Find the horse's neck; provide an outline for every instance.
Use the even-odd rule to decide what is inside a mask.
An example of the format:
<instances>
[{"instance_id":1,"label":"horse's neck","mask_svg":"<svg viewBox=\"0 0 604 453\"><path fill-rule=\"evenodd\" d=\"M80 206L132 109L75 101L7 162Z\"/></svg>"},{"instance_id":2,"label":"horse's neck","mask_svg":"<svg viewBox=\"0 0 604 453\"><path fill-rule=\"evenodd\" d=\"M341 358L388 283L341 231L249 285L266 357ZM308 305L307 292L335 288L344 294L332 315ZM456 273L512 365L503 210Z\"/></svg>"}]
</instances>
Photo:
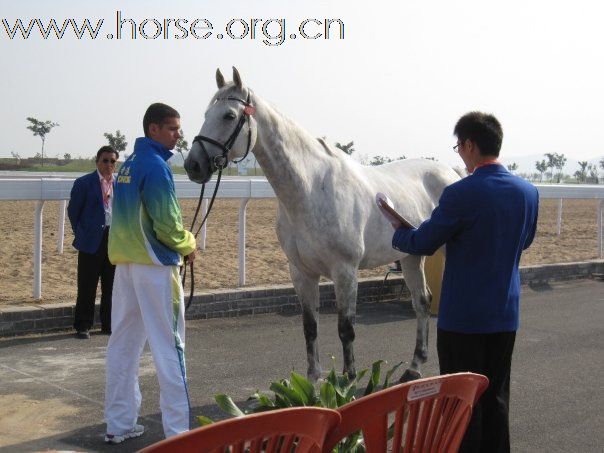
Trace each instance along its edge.
<instances>
[{"instance_id":1,"label":"horse's neck","mask_svg":"<svg viewBox=\"0 0 604 453\"><path fill-rule=\"evenodd\" d=\"M255 116L257 123L258 136L254 151L257 160L280 201L285 205L295 206L299 209L308 203L308 196L315 182L324 175L331 165L330 157L320 143L307 132L262 100L256 100L257 112Z\"/></svg>"}]
</instances>

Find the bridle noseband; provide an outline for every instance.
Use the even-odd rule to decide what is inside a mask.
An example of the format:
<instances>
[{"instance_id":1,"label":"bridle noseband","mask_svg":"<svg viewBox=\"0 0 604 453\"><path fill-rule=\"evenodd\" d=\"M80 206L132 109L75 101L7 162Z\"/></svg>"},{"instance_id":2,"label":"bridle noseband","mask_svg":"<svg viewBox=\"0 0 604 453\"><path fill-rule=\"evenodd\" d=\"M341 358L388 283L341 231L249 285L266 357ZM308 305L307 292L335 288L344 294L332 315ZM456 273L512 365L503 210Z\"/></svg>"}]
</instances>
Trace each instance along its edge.
<instances>
[{"instance_id":1,"label":"bridle noseband","mask_svg":"<svg viewBox=\"0 0 604 453\"><path fill-rule=\"evenodd\" d=\"M193 143L198 143L208 159L210 165L210 169L212 174L218 171L218 175L214 191L206 213L202 221L194 235L195 240L199 234L209 215L216 197L221 179L223 169L227 167L228 163L228 155L246 121L248 122L248 145L244 156L233 163L238 163L244 160L247 156L251 148L251 134L250 117L253 116L256 110L251 101L251 94L248 90L247 100L231 96L220 98L216 98L216 102L220 100L230 100L240 102L245 106L236 126L233 132L223 144L209 137L198 135L193 139ZM202 186L200 195L190 230L193 233L205 191L205 182ZM189 262L191 284L189 298L186 304L185 311L189 308L192 301L194 290L194 273L193 262ZM209 143L218 147L222 150L222 153L211 158L203 142ZM182 277L182 284L184 288L186 278L187 268L186 262L181 269Z\"/></svg>"}]
</instances>

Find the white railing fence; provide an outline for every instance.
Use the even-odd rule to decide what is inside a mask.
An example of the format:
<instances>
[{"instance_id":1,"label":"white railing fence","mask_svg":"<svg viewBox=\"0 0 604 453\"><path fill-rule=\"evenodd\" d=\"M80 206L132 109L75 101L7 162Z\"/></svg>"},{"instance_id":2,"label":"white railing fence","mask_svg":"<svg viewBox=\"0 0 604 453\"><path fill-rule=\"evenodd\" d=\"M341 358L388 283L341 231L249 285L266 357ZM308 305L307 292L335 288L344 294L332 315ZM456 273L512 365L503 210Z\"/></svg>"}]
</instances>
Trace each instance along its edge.
<instances>
[{"instance_id":1,"label":"white railing fence","mask_svg":"<svg viewBox=\"0 0 604 453\"><path fill-rule=\"evenodd\" d=\"M0 178L0 201L17 200L36 200L34 219L34 245L33 254L34 258L33 299L40 299L42 295L42 221L44 202L50 200L60 200L57 248L59 254L63 252L66 204L75 178ZM274 198L275 194L267 180L263 178L255 179L227 178L222 180L216 198L241 199L239 211L238 226L239 237L238 241L239 285L243 286L246 282L245 246L246 242L246 210L249 199ZM604 185L536 185L542 199L558 199L557 234L561 235L562 221L563 199L598 199L597 218L598 249L600 258L604 258L603 233ZM195 199L199 197L200 185L187 180L177 179L175 183L178 198ZM211 197L215 187L215 180L208 183L206 189L206 198L203 202L200 214L204 215L207 211L207 198ZM200 233L199 247L205 250L206 225Z\"/></svg>"}]
</instances>

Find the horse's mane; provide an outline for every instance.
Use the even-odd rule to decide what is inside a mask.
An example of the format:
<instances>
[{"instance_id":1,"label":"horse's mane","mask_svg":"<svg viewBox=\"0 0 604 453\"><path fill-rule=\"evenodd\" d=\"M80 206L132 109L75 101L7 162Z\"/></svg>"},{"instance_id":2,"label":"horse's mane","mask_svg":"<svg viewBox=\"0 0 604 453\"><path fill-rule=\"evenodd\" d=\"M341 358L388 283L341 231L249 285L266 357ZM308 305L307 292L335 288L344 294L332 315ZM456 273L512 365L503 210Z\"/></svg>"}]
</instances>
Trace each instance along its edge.
<instances>
[{"instance_id":1,"label":"horse's mane","mask_svg":"<svg viewBox=\"0 0 604 453\"><path fill-rule=\"evenodd\" d=\"M299 129L308 135L308 131L301 126L282 112L271 102L253 93L253 92L249 87L244 86L242 95L242 99L244 99L250 94L252 98L260 99L262 103L266 104L274 113L278 114L281 118L289 127ZM220 98L224 97L230 93L231 91L236 92L240 91L233 82L228 82L225 86L219 89L210 100L206 109L208 109ZM345 153L339 153L330 145L326 141L323 137L318 137L317 140L328 155L332 157L343 157L340 155Z\"/></svg>"},{"instance_id":2,"label":"horse's mane","mask_svg":"<svg viewBox=\"0 0 604 453\"><path fill-rule=\"evenodd\" d=\"M317 139L322 146L329 155L335 157L336 155L326 142L324 138L320 137L317 138Z\"/></svg>"}]
</instances>

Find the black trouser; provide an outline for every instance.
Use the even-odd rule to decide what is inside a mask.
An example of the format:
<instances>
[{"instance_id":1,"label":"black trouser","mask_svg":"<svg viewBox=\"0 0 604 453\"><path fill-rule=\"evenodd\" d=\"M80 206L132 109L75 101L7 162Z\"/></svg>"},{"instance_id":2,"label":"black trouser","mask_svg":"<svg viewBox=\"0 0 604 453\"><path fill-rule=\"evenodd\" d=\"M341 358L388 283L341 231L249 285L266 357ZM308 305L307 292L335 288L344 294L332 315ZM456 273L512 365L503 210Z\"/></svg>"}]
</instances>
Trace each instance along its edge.
<instances>
[{"instance_id":1,"label":"black trouser","mask_svg":"<svg viewBox=\"0 0 604 453\"><path fill-rule=\"evenodd\" d=\"M510 451L509 420L510 372L516 332L504 332L488 334L467 334L451 332L438 329L437 336L437 346L441 374L445 374L468 371L486 375L489 379L489 386L478 402L473 411L472 417L459 451L464 452L485 452L494 453Z\"/></svg>"},{"instance_id":2,"label":"black trouser","mask_svg":"<svg viewBox=\"0 0 604 453\"><path fill-rule=\"evenodd\" d=\"M110 263L108 257L108 234L109 230L107 227L104 232L100 247L96 253L92 254L85 253L80 251L78 254L78 293L76 303L74 321L74 327L76 331L90 330L94 323L94 314L96 294L99 278L101 281L101 295L100 316L102 331L111 331L111 316L112 290L115 270L115 266Z\"/></svg>"}]
</instances>

